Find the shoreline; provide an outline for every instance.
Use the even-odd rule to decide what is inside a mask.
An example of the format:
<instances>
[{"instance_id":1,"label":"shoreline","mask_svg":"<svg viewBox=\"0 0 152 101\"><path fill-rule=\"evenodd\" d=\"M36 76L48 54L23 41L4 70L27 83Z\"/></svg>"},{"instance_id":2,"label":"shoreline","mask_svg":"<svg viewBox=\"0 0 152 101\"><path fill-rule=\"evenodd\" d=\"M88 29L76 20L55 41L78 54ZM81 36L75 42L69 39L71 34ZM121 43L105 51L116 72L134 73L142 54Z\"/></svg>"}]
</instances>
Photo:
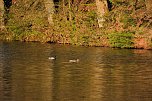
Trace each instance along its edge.
<instances>
[{"instance_id":1,"label":"shoreline","mask_svg":"<svg viewBox=\"0 0 152 101\"><path fill-rule=\"evenodd\" d=\"M48 43L65 44L81 46L96 47L107 47L112 48L129 49L142 49L151 50L152 48L152 38L151 36L147 37L141 36L134 36L131 41L132 41L132 45L128 47L126 46L127 47L121 47L113 46L112 45L109 40L110 40L106 35L100 36L97 37L93 39L91 36L89 41L89 38L87 42L82 40L79 40L78 36L74 37L75 39L75 41L72 40L74 39L72 39L67 35L57 34L45 35L42 37L38 35L34 36L34 35L25 36L21 38L16 39L11 35L4 33L6 34L0 34L0 40L5 41L13 41L30 42L35 42ZM125 44L123 45L125 46L126 43L124 43L121 45Z\"/></svg>"}]
</instances>

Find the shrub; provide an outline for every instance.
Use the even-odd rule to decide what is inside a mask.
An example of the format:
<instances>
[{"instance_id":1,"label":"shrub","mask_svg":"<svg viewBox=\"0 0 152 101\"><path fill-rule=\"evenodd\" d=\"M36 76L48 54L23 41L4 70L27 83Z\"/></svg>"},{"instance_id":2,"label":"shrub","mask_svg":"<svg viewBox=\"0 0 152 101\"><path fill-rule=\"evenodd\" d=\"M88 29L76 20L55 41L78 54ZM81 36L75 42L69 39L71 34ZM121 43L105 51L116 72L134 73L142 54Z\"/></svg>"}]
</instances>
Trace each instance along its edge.
<instances>
[{"instance_id":1,"label":"shrub","mask_svg":"<svg viewBox=\"0 0 152 101\"><path fill-rule=\"evenodd\" d=\"M108 34L108 38L109 42L112 47L125 48L133 48L133 39L132 41L134 33L130 32L115 32L113 33Z\"/></svg>"}]
</instances>

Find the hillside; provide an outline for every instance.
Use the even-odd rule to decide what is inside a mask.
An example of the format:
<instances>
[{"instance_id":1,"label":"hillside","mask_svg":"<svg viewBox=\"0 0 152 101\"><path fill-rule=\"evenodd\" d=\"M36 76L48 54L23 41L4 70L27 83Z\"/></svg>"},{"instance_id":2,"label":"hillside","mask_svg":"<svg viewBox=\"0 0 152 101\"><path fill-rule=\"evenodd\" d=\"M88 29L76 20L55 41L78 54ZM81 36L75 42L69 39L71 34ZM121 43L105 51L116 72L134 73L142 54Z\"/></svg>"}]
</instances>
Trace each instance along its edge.
<instances>
[{"instance_id":1,"label":"hillside","mask_svg":"<svg viewBox=\"0 0 152 101\"><path fill-rule=\"evenodd\" d=\"M100 17L98 13L99 11L100 13L97 3L98 0L94 1L95 0L54 0L54 2L50 0L12 0L14 1L9 0L10 4L4 0L5 6L5 17L4 21L5 25L5 29L2 29L0 35L1 39L10 40L30 41L51 42L57 43L78 45L91 46L101 46L123 48L133 48L152 49L152 14L151 7L152 9L151 0L103 0L103 2L107 2L107 5L102 5L105 7L106 11L103 18L103 25L101 28L99 22Z\"/></svg>"}]
</instances>

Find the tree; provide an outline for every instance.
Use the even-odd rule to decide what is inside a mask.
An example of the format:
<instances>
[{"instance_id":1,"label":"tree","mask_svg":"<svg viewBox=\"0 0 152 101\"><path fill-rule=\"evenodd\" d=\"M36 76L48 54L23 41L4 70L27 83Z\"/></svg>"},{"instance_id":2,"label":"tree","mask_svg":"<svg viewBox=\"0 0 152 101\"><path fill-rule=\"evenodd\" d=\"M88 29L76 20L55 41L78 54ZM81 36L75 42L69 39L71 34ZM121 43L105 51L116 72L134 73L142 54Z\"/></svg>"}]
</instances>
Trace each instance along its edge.
<instances>
[{"instance_id":1,"label":"tree","mask_svg":"<svg viewBox=\"0 0 152 101\"><path fill-rule=\"evenodd\" d=\"M48 14L48 21L50 25L53 25L54 24L53 21L54 8L54 4L53 0L44 0L46 9Z\"/></svg>"},{"instance_id":2,"label":"tree","mask_svg":"<svg viewBox=\"0 0 152 101\"><path fill-rule=\"evenodd\" d=\"M4 9L5 11L4 6L4 1L2 0L0 0L0 29L3 29L4 27Z\"/></svg>"},{"instance_id":3,"label":"tree","mask_svg":"<svg viewBox=\"0 0 152 101\"><path fill-rule=\"evenodd\" d=\"M100 28L104 26L103 25L104 21L105 21L103 17L106 12L108 11L108 7L107 0L96 0L97 13L98 17L98 23Z\"/></svg>"}]
</instances>

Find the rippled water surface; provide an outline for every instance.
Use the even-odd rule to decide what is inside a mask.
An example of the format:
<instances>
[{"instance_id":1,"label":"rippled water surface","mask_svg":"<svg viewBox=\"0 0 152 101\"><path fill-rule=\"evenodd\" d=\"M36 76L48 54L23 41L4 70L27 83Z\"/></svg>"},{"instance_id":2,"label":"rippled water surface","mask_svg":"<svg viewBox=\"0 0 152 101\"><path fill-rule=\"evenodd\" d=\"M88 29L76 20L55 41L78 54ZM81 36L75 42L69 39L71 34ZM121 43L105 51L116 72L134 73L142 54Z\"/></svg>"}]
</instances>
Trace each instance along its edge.
<instances>
[{"instance_id":1,"label":"rippled water surface","mask_svg":"<svg viewBox=\"0 0 152 101\"><path fill-rule=\"evenodd\" d=\"M119 49L115 49L96 47L83 47L63 45L47 44L33 43L11 42L0 42L0 101L152 101L152 50L135 50ZM77 59L81 60L77 63L70 63L69 60L71 59ZM48 57L55 57L55 60L49 60Z\"/></svg>"}]
</instances>

